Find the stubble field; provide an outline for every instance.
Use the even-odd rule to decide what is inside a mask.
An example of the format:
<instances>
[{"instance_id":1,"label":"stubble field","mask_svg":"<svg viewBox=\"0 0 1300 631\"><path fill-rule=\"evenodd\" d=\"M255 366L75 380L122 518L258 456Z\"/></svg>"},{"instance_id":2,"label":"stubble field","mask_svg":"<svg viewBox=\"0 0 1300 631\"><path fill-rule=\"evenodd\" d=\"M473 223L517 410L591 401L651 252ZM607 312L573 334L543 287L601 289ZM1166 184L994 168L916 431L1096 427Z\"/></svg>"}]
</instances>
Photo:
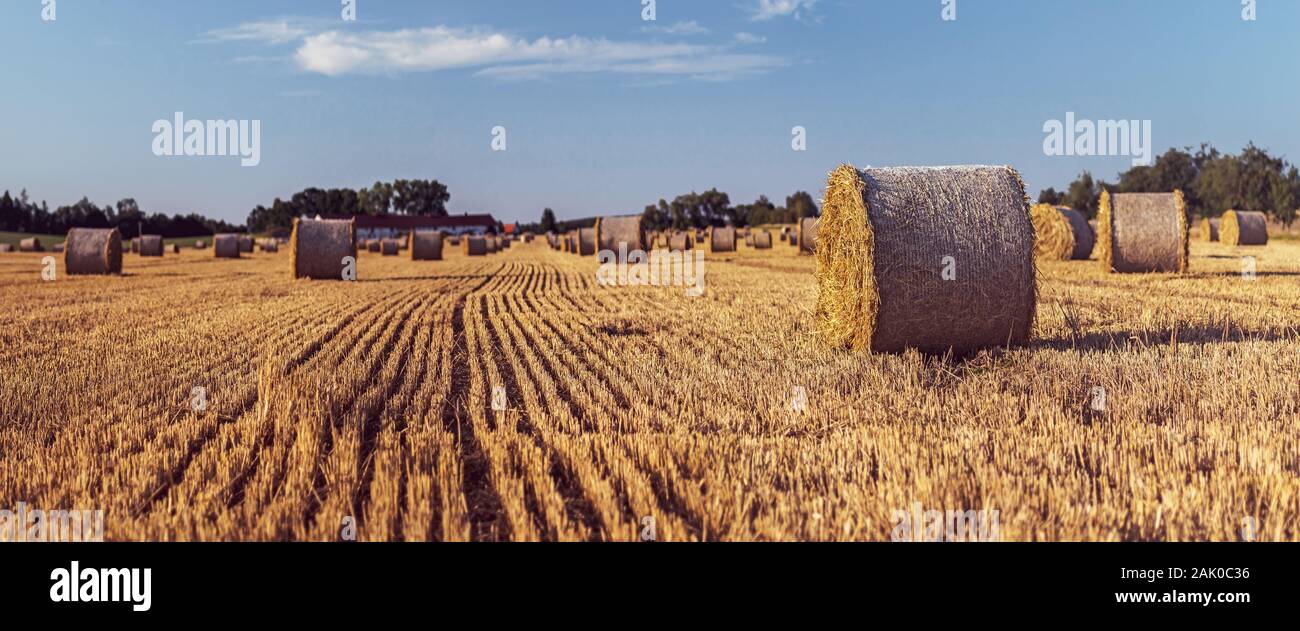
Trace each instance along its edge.
<instances>
[{"instance_id":1,"label":"stubble field","mask_svg":"<svg viewBox=\"0 0 1300 631\"><path fill-rule=\"evenodd\" d=\"M207 250L150 260L127 254L124 277L40 279L40 254L0 254L0 506L104 510L108 540L337 540L347 523L361 540L635 540L651 516L658 540L889 540L899 509L997 510L1002 540L1239 540L1246 526L1261 540L1300 540L1300 242L1277 239L1264 249L1193 242L1190 275L1106 275L1096 262L1041 262L1038 324L1031 344L960 359L916 355L857 355L820 349L813 332L814 261L778 241L773 251L707 255L707 292L695 299L679 288L596 286L596 260L550 251L541 240L484 258L463 257L455 247L445 261L425 262L361 253L357 283L292 281L286 252L219 261ZM1257 258L1257 279L1242 279L1240 256ZM493 410L493 388L505 388L507 411ZM791 409L798 387L807 395L804 410Z\"/></svg>"}]
</instances>

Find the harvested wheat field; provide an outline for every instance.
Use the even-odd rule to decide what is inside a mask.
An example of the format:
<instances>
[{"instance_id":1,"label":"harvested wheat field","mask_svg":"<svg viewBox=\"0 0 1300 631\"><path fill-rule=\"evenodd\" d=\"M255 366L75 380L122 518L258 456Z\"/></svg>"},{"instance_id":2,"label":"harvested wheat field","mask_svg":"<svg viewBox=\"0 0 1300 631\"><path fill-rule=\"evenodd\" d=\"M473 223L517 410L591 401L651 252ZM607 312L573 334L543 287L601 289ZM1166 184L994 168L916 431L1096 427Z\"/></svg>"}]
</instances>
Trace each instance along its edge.
<instances>
[{"instance_id":1,"label":"harvested wheat field","mask_svg":"<svg viewBox=\"0 0 1300 631\"><path fill-rule=\"evenodd\" d=\"M1039 260L1037 325L1026 344L965 358L824 350L814 334L815 259L792 248L707 255L707 293L692 299L679 287L597 287L597 260L552 250L540 241L483 257L448 248L440 262L359 253L357 282L292 280L286 254L223 259L193 249L162 258L130 258L121 275L41 278L41 254L5 254L0 265L0 436L0 495L11 505L103 507L108 540L334 540L349 516L365 540L631 540L652 516L660 540L888 540L894 511L914 505L998 510L1003 540L1237 540L1244 518L1255 518L1261 540L1300 540L1300 242L1278 239L1250 251L1258 267L1253 282L1241 277L1241 249L1195 241L1187 275L1106 274L1096 262Z\"/></svg>"}]
</instances>

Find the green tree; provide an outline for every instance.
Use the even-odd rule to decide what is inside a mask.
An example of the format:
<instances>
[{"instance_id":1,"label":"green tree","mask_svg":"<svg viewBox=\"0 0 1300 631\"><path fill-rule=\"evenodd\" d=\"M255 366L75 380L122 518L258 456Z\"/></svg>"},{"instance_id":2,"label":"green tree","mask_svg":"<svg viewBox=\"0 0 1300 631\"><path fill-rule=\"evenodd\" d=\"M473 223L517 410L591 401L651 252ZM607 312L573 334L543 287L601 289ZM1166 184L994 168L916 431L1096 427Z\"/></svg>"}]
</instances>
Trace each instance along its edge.
<instances>
[{"instance_id":1,"label":"green tree","mask_svg":"<svg viewBox=\"0 0 1300 631\"><path fill-rule=\"evenodd\" d=\"M555 231L556 223L556 219L554 211L548 207L543 210L540 221L539 228L542 233L553 232Z\"/></svg>"},{"instance_id":2,"label":"green tree","mask_svg":"<svg viewBox=\"0 0 1300 631\"><path fill-rule=\"evenodd\" d=\"M807 217L815 217L819 216L820 212L817 205L810 194L804 191L798 191L793 195L786 197L786 214L788 218L785 223L796 223L801 219Z\"/></svg>"}]
</instances>

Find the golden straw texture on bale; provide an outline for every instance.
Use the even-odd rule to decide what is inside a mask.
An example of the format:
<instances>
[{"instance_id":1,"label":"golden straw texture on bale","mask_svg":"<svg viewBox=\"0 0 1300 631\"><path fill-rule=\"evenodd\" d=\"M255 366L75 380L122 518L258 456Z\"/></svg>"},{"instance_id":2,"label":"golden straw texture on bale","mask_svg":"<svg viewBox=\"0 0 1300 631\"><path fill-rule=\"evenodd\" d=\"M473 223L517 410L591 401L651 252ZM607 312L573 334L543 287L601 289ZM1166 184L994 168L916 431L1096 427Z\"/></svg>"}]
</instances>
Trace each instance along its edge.
<instances>
[{"instance_id":1,"label":"golden straw texture on bale","mask_svg":"<svg viewBox=\"0 0 1300 631\"><path fill-rule=\"evenodd\" d=\"M688 251L694 249L694 242L693 235L688 232L679 232L672 235L669 240L668 249L672 251Z\"/></svg>"},{"instance_id":2,"label":"golden straw texture on bale","mask_svg":"<svg viewBox=\"0 0 1300 631\"><path fill-rule=\"evenodd\" d=\"M1237 246L1254 246L1267 245L1269 238L1267 228L1267 217L1263 212L1230 210L1223 214L1219 233L1220 241L1226 245Z\"/></svg>"},{"instance_id":3,"label":"golden straw texture on bale","mask_svg":"<svg viewBox=\"0 0 1300 631\"><path fill-rule=\"evenodd\" d=\"M413 231L410 235L410 251L412 260L441 260L443 256L443 236L440 232L424 231Z\"/></svg>"},{"instance_id":4,"label":"golden straw texture on bale","mask_svg":"<svg viewBox=\"0 0 1300 631\"><path fill-rule=\"evenodd\" d=\"M497 238L491 235L485 235L484 240L487 253L492 254L497 252L499 248Z\"/></svg>"},{"instance_id":5,"label":"golden straw texture on bale","mask_svg":"<svg viewBox=\"0 0 1300 631\"><path fill-rule=\"evenodd\" d=\"M214 254L216 258L240 258L239 236L235 234L224 233L215 235L213 240L214 248Z\"/></svg>"},{"instance_id":6,"label":"golden straw texture on bale","mask_svg":"<svg viewBox=\"0 0 1300 631\"><path fill-rule=\"evenodd\" d=\"M399 247L397 239L384 239L381 243L381 254L384 256L397 256L399 252Z\"/></svg>"},{"instance_id":7,"label":"golden straw texture on bale","mask_svg":"<svg viewBox=\"0 0 1300 631\"><path fill-rule=\"evenodd\" d=\"M581 228L578 233L578 252L580 256L593 256L597 254L596 228Z\"/></svg>"},{"instance_id":8,"label":"golden straw texture on bale","mask_svg":"<svg viewBox=\"0 0 1300 631\"><path fill-rule=\"evenodd\" d=\"M463 249L463 253L468 256L483 256L487 255L488 251L487 241L485 237L479 236L467 236L461 238Z\"/></svg>"},{"instance_id":9,"label":"golden straw texture on bale","mask_svg":"<svg viewBox=\"0 0 1300 631\"><path fill-rule=\"evenodd\" d=\"M68 233L65 243L64 260L66 273L72 275L96 275L119 274L122 270L123 247L120 232L116 229L71 228Z\"/></svg>"},{"instance_id":10,"label":"golden straw texture on bale","mask_svg":"<svg viewBox=\"0 0 1300 631\"><path fill-rule=\"evenodd\" d=\"M1072 209L1045 204L1036 204L1031 209L1031 217L1036 235L1036 256L1052 260L1083 260L1089 258L1095 244L1095 238L1092 229L1083 215Z\"/></svg>"},{"instance_id":11,"label":"golden straw texture on bale","mask_svg":"<svg viewBox=\"0 0 1300 631\"><path fill-rule=\"evenodd\" d=\"M252 253L254 250L254 241L252 237L247 235L240 235L238 238L238 246L241 253Z\"/></svg>"},{"instance_id":12,"label":"golden straw texture on bale","mask_svg":"<svg viewBox=\"0 0 1300 631\"><path fill-rule=\"evenodd\" d=\"M289 245L292 274L294 278L307 278L325 280L345 280L344 273L349 260L355 265L357 254L355 234L355 224L353 220L333 220L295 219Z\"/></svg>"},{"instance_id":13,"label":"golden straw texture on bale","mask_svg":"<svg viewBox=\"0 0 1300 631\"><path fill-rule=\"evenodd\" d=\"M629 216L603 217L598 219L595 227L598 250L607 250L615 253L621 258L620 252L644 251L649 249L650 244L647 240L647 236L640 214Z\"/></svg>"},{"instance_id":14,"label":"golden straw texture on bale","mask_svg":"<svg viewBox=\"0 0 1300 631\"><path fill-rule=\"evenodd\" d=\"M40 252L45 251L39 238L31 237L20 240L19 249L22 252Z\"/></svg>"},{"instance_id":15,"label":"golden straw texture on bale","mask_svg":"<svg viewBox=\"0 0 1300 631\"><path fill-rule=\"evenodd\" d=\"M1219 233L1221 218L1208 218L1202 218L1199 224L1199 228L1198 235L1201 240L1209 242L1216 242L1220 240L1220 235Z\"/></svg>"},{"instance_id":16,"label":"golden straw texture on bale","mask_svg":"<svg viewBox=\"0 0 1300 631\"><path fill-rule=\"evenodd\" d=\"M726 226L724 227L714 227L709 230L709 246L711 252L732 252L736 250L736 230L734 227Z\"/></svg>"},{"instance_id":17,"label":"golden straw texture on bale","mask_svg":"<svg viewBox=\"0 0 1300 631\"><path fill-rule=\"evenodd\" d=\"M143 257L160 257L164 255L163 246L163 238L159 235L144 235L137 238L139 245L139 254Z\"/></svg>"},{"instance_id":18,"label":"golden straw texture on bale","mask_svg":"<svg viewBox=\"0 0 1300 631\"><path fill-rule=\"evenodd\" d=\"M753 233L752 237L753 243L753 247L757 249L771 249L773 242L771 233L765 230L764 230Z\"/></svg>"},{"instance_id":19,"label":"golden straw texture on bale","mask_svg":"<svg viewBox=\"0 0 1300 631\"><path fill-rule=\"evenodd\" d=\"M1036 312L1037 283L1034 262L1034 234L1022 181L1013 168L980 166L869 169L863 172L844 164L831 173L819 225L816 248L818 293L815 312L817 334L830 347L895 353L912 347L923 352L967 354L983 348L1020 344L1029 338Z\"/></svg>"},{"instance_id":20,"label":"golden straw texture on bale","mask_svg":"<svg viewBox=\"0 0 1300 631\"><path fill-rule=\"evenodd\" d=\"M1124 273L1143 273L1154 272L1181 273L1187 271L1189 254L1189 229L1187 212L1182 192L1177 190L1172 193L1121 193L1112 195L1107 191L1102 191L1099 214L1099 252L1104 271Z\"/></svg>"},{"instance_id":21,"label":"golden straw texture on bale","mask_svg":"<svg viewBox=\"0 0 1300 631\"><path fill-rule=\"evenodd\" d=\"M800 254L815 254L819 227L818 218L807 217L802 219L798 224L797 243Z\"/></svg>"}]
</instances>

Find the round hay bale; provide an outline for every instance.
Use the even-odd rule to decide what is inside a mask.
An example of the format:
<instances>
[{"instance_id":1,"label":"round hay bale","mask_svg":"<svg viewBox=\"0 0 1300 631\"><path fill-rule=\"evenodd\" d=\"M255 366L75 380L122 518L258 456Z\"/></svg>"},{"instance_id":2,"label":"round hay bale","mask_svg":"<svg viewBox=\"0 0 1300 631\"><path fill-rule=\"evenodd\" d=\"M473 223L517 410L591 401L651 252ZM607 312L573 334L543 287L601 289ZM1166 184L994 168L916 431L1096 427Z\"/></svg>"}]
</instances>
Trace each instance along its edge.
<instances>
[{"instance_id":1,"label":"round hay bale","mask_svg":"<svg viewBox=\"0 0 1300 631\"><path fill-rule=\"evenodd\" d=\"M214 254L216 258L240 258L239 235L227 233L216 234L213 239L213 244Z\"/></svg>"},{"instance_id":2,"label":"round hay bale","mask_svg":"<svg viewBox=\"0 0 1300 631\"><path fill-rule=\"evenodd\" d=\"M483 237L486 248L487 254L493 254L499 252L499 243L497 238L492 235L486 235Z\"/></svg>"},{"instance_id":3,"label":"round hay bale","mask_svg":"<svg viewBox=\"0 0 1300 631\"><path fill-rule=\"evenodd\" d=\"M598 249L596 228L581 228L578 232L577 241L579 256L596 256Z\"/></svg>"},{"instance_id":4,"label":"round hay bale","mask_svg":"<svg viewBox=\"0 0 1300 631\"><path fill-rule=\"evenodd\" d=\"M695 246L694 239L692 233L686 232L678 232L670 237L668 245L668 249L672 251L678 251L683 252L693 250Z\"/></svg>"},{"instance_id":5,"label":"round hay bale","mask_svg":"<svg viewBox=\"0 0 1300 631\"><path fill-rule=\"evenodd\" d=\"M13 248L12 244L6 243L0 243L0 253L9 253L13 252L14 248Z\"/></svg>"},{"instance_id":6,"label":"round hay bale","mask_svg":"<svg viewBox=\"0 0 1300 631\"><path fill-rule=\"evenodd\" d=\"M122 270L123 247L120 232L113 228L94 229L90 228L71 228L66 236L64 256L65 272L70 275L97 275L120 274Z\"/></svg>"},{"instance_id":7,"label":"round hay bale","mask_svg":"<svg viewBox=\"0 0 1300 631\"><path fill-rule=\"evenodd\" d=\"M752 233L744 235L745 245L750 248L754 248L754 236Z\"/></svg>"},{"instance_id":8,"label":"round hay bale","mask_svg":"<svg viewBox=\"0 0 1300 631\"><path fill-rule=\"evenodd\" d=\"M179 244L173 243L168 246L168 250L173 254L180 254L181 248Z\"/></svg>"},{"instance_id":9,"label":"round hay bale","mask_svg":"<svg viewBox=\"0 0 1300 631\"><path fill-rule=\"evenodd\" d=\"M609 251L615 253L617 261L623 261L627 253L635 251L645 251L652 248L640 215L630 215L627 216L603 217L598 219L595 227L597 246L598 251Z\"/></svg>"},{"instance_id":10,"label":"round hay bale","mask_svg":"<svg viewBox=\"0 0 1300 631\"><path fill-rule=\"evenodd\" d=\"M1220 218L1211 218L1205 217L1199 223L1199 236L1201 240L1209 242L1218 242L1220 239Z\"/></svg>"},{"instance_id":11,"label":"round hay bale","mask_svg":"<svg viewBox=\"0 0 1300 631\"><path fill-rule=\"evenodd\" d=\"M252 253L254 250L254 241L252 237L247 235L238 235L238 246L241 253Z\"/></svg>"},{"instance_id":12,"label":"round hay bale","mask_svg":"<svg viewBox=\"0 0 1300 631\"><path fill-rule=\"evenodd\" d=\"M859 169L844 164L830 174L823 207L816 250L818 295L815 308L816 331L828 347L896 353L911 348L930 353L968 354L980 349L1021 343L1028 339L1035 318L1037 287L1034 260L1034 234L1021 178L1013 168L981 166Z\"/></svg>"},{"instance_id":13,"label":"round hay bale","mask_svg":"<svg viewBox=\"0 0 1300 631\"><path fill-rule=\"evenodd\" d=\"M463 245L463 251L466 256L486 256L488 253L487 239L480 236L466 236L461 238Z\"/></svg>"},{"instance_id":14,"label":"round hay bale","mask_svg":"<svg viewBox=\"0 0 1300 631\"><path fill-rule=\"evenodd\" d=\"M194 244L194 249L202 250L207 248L207 242L203 240L197 240Z\"/></svg>"},{"instance_id":15,"label":"round hay bale","mask_svg":"<svg viewBox=\"0 0 1300 631\"><path fill-rule=\"evenodd\" d=\"M462 238L458 236L452 236L448 238L449 246L460 246Z\"/></svg>"},{"instance_id":16,"label":"round hay bale","mask_svg":"<svg viewBox=\"0 0 1300 631\"><path fill-rule=\"evenodd\" d=\"M1108 272L1131 273L1148 273L1152 272L1181 273L1187 271L1189 254L1189 230L1187 213L1183 193L1177 190L1172 193L1118 193L1113 195L1106 191L1102 191L1099 214L1099 252L1103 267Z\"/></svg>"},{"instance_id":17,"label":"round hay bale","mask_svg":"<svg viewBox=\"0 0 1300 631\"><path fill-rule=\"evenodd\" d=\"M369 239L364 242L364 249L369 252L374 253L380 253L382 248L382 243L380 239Z\"/></svg>"},{"instance_id":18,"label":"round hay bale","mask_svg":"<svg viewBox=\"0 0 1300 631\"><path fill-rule=\"evenodd\" d=\"M128 242L129 252L133 254L139 254L139 247L140 241L138 236L137 238L132 240Z\"/></svg>"},{"instance_id":19,"label":"round hay bale","mask_svg":"<svg viewBox=\"0 0 1300 631\"><path fill-rule=\"evenodd\" d=\"M53 253L63 253L65 250L65 243L61 242L56 244L52 248Z\"/></svg>"},{"instance_id":20,"label":"round hay bale","mask_svg":"<svg viewBox=\"0 0 1300 631\"><path fill-rule=\"evenodd\" d=\"M818 219L813 217L805 217L799 222L798 226L796 243L799 249L799 253L811 255L816 253L817 232L819 228Z\"/></svg>"},{"instance_id":21,"label":"round hay bale","mask_svg":"<svg viewBox=\"0 0 1300 631\"><path fill-rule=\"evenodd\" d=\"M1222 243L1232 246L1258 246L1267 245L1269 238L1267 228L1267 217L1263 212L1255 211L1246 211L1230 210L1225 212L1221 220L1219 236Z\"/></svg>"},{"instance_id":22,"label":"round hay bale","mask_svg":"<svg viewBox=\"0 0 1300 631\"><path fill-rule=\"evenodd\" d=\"M1036 204L1029 210L1036 234L1035 249L1036 256L1051 260L1084 260L1089 258L1095 244L1095 236L1085 217L1080 213L1069 208L1055 206L1048 204Z\"/></svg>"},{"instance_id":23,"label":"round hay bale","mask_svg":"<svg viewBox=\"0 0 1300 631\"><path fill-rule=\"evenodd\" d=\"M709 230L709 243L711 252L732 252L736 250L736 231L734 227L726 226L724 227L714 227Z\"/></svg>"},{"instance_id":24,"label":"round hay bale","mask_svg":"<svg viewBox=\"0 0 1300 631\"><path fill-rule=\"evenodd\" d=\"M354 267L357 255L354 220L323 220L299 218L294 220L289 246L292 277L296 279L345 280L344 274L349 256Z\"/></svg>"},{"instance_id":25,"label":"round hay bale","mask_svg":"<svg viewBox=\"0 0 1300 631\"><path fill-rule=\"evenodd\" d=\"M22 252L43 252L44 250L43 246L39 238L35 237L29 237L21 240L19 244L19 250Z\"/></svg>"},{"instance_id":26,"label":"round hay bale","mask_svg":"<svg viewBox=\"0 0 1300 631\"><path fill-rule=\"evenodd\" d=\"M278 253L278 242L274 240L265 240L260 243L261 250L265 253Z\"/></svg>"},{"instance_id":27,"label":"round hay bale","mask_svg":"<svg viewBox=\"0 0 1300 631\"><path fill-rule=\"evenodd\" d=\"M441 260L443 256L443 236L440 232L422 231L413 231L410 235L410 251L412 260Z\"/></svg>"},{"instance_id":28,"label":"round hay bale","mask_svg":"<svg viewBox=\"0 0 1300 631\"><path fill-rule=\"evenodd\" d=\"M161 257L164 255L163 246L163 238L159 235L142 235L136 239L133 243L138 242L138 247L140 256L145 257Z\"/></svg>"},{"instance_id":29,"label":"round hay bale","mask_svg":"<svg viewBox=\"0 0 1300 631\"><path fill-rule=\"evenodd\" d=\"M752 246L756 249L771 249L773 244L772 234L766 230L762 230L754 233L751 237L753 242Z\"/></svg>"},{"instance_id":30,"label":"round hay bale","mask_svg":"<svg viewBox=\"0 0 1300 631\"><path fill-rule=\"evenodd\" d=\"M400 250L399 245L399 241L396 239L383 239L381 243L381 247L380 251L383 256L397 256Z\"/></svg>"}]
</instances>

